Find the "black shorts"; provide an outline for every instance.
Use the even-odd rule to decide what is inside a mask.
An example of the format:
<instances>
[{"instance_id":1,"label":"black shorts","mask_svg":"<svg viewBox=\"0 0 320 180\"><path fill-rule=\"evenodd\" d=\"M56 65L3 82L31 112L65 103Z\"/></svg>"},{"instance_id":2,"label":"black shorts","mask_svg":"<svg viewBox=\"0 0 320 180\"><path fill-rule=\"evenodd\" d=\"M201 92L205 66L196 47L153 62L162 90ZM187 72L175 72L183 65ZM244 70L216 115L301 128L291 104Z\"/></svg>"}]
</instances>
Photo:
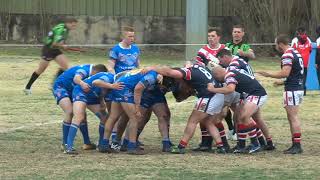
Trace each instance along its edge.
<instances>
[{"instance_id":1,"label":"black shorts","mask_svg":"<svg viewBox=\"0 0 320 180\"><path fill-rule=\"evenodd\" d=\"M42 59L47 60L45 61L50 61L56 58L59 55L64 53L59 49L53 49L47 46L43 46L42 50L42 54L41 55Z\"/></svg>"}]
</instances>

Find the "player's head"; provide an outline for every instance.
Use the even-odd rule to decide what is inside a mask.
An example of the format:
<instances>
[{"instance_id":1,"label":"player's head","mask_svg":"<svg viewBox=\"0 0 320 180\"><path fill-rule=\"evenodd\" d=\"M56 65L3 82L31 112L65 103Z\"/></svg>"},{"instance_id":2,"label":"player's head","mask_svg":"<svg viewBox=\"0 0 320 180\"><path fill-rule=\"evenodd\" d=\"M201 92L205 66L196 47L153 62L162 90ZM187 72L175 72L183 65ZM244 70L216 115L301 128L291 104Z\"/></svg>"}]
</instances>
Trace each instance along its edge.
<instances>
[{"instance_id":1,"label":"player's head","mask_svg":"<svg viewBox=\"0 0 320 180\"><path fill-rule=\"evenodd\" d=\"M278 35L275 40L276 48L276 50L282 53L284 53L284 52L289 46L289 44L290 40L288 36L284 34L280 34L282 35Z\"/></svg>"},{"instance_id":2,"label":"player's head","mask_svg":"<svg viewBox=\"0 0 320 180\"><path fill-rule=\"evenodd\" d=\"M221 82L225 81L224 80L224 78L226 74L226 70L224 68L220 67L216 67L212 69L212 72L215 79Z\"/></svg>"},{"instance_id":3,"label":"player's head","mask_svg":"<svg viewBox=\"0 0 320 180\"><path fill-rule=\"evenodd\" d=\"M219 59L221 65L224 65L222 66L227 67L230 63L232 59L232 54L230 50L226 49L222 49L217 53L216 57Z\"/></svg>"},{"instance_id":4,"label":"player's head","mask_svg":"<svg viewBox=\"0 0 320 180\"><path fill-rule=\"evenodd\" d=\"M306 29L303 27L299 27L296 31L296 35L300 43L301 42L303 44L306 42L308 37L307 38Z\"/></svg>"},{"instance_id":5,"label":"player's head","mask_svg":"<svg viewBox=\"0 0 320 180\"><path fill-rule=\"evenodd\" d=\"M122 42L128 45L132 45L130 44L134 43L135 39L135 33L133 28L131 27L123 27L121 30L121 34Z\"/></svg>"},{"instance_id":6,"label":"player's head","mask_svg":"<svg viewBox=\"0 0 320 180\"><path fill-rule=\"evenodd\" d=\"M173 95L176 100L176 102L181 102L191 96L195 95L195 90L185 81L181 79L174 79L175 82L174 85L171 90Z\"/></svg>"},{"instance_id":7,"label":"player's head","mask_svg":"<svg viewBox=\"0 0 320 180\"><path fill-rule=\"evenodd\" d=\"M217 27L212 27L208 29L208 43L210 46L214 46L220 43L221 33L222 35L221 28Z\"/></svg>"},{"instance_id":8,"label":"player's head","mask_svg":"<svg viewBox=\"0 0 320 180\"><path fill-rule=\"evenodd\" d=\"M68 17L64 19L64 22L67 28L67 29L72 30L74 30L76 27L78 23L78 20L76 18L72 17Z\"/></svg>"},{"instance_id":9,"label":"player's head","mask_svg":"<svg viewBox=\"0 0 320 180\"><path fill-rule=\"evenodd\" d=\"M237 43L242 41L245 33L244 31L244 27L241 25L234 25L233 28L232 32L233 42L236 42Z\"/></svg>"},{"instance_id":10,"label":"player's head","mask_svg":"<svg viewBox=\"0 0 320 180\"><path fill-rule=\"evenodd\" d=\"M108 72L108 71L105 65L101 64L97 64L92 67L92 70L91 74L93 75L100 72Z\"/></svg>"}]
</instances>

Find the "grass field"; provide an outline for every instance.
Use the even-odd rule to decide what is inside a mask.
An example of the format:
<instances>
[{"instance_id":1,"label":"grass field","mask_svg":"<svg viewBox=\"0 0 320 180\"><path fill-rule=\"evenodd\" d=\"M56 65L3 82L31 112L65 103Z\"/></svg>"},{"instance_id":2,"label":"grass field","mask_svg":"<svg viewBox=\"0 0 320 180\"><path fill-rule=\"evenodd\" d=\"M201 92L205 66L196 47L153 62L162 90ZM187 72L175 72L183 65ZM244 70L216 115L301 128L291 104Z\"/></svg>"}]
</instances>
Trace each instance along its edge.
<instances>
[{"instance_id":1,"label":"grass field","mask_svg":"<svg viewBox=\"0 0 320 180\"><path fill-rule=\"evenodd\" d=\"M145 144L147 155L143 156L132 156L124 154L102 154L95 151L81 151L82 138L79 132L76 141L76 147L81 153L75 157L64 155L60 150L62 112L56 105L49 86L57 67L54 61L49 68L36 82L33 87L33 95L25 96L22 91L32 72L37 66L40 49L34 48L0 49L0 144L0 179L223 179L320 179L320 158L319 154L320 146L319 134L320 124L319 119L320 115L318 102L320 95L319 91L309 92L301 107L300 116L302 121L304 154L300 155L284 155L281 151L291 145L289 127L282 104L282 87L272 87L272 79L263 78L258 76L268 93L269 97L267 104L263 107L263 115L270 129L278 149L273 152L263 152L253 155L236 155L232 154L220 155L209 153L194 153L190 151L184 155L175 155L161 153L160 145L161 139L158 131L156 118L152 118L142 135L142 139ZM181 137L189 114L193 106L193 98L189 98L187 102L175 103L169 94L168 101L172 111L171 128L171 138L176 144ZM144 54L141 59L143 65L158 64L164 64L178 66L182 65L183 61L182 55L166 54ZM103 51L98 50L83 54L67 54L73 65L87 63L106 63L107 59L103 55ZM279 64L278 59L260 58L252 63L254 70L278 70ZM91 139L95 142L98 136L98 120L92 115L88 116ZM201 132L197 131L188 148L196 146L200 137Z\"/></svg>"}]
</instances>

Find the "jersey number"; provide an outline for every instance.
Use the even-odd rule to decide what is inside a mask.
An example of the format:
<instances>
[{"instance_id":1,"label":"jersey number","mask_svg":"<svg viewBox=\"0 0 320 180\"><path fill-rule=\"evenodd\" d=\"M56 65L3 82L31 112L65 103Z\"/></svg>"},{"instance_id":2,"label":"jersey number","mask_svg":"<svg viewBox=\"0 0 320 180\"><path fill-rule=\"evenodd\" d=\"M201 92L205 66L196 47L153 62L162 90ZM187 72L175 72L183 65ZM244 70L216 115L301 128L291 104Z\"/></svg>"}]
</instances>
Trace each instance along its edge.
<instances>
[{"instance_id":1,"label":"jersey number","mask_svg":"<svg viewBox=\"0 0 320 180\"><path fill-rule=\"evenodd\" d=\"M212 79L212 76L210 72L209 72L204 68L199 66L198 68L208 79Z\"/></svg>"},{"instance_id":2,"label":"jersey number","mask_svg":"<svg viewBox=\"0 0 320 180\"><path fill-rule=\"evenodd\" d=\"M301 69L300 73L301 73L302 76L304 72L304 70L303 60L300 56L299 58L299 62Z\"/></svg>"}]
</instances>

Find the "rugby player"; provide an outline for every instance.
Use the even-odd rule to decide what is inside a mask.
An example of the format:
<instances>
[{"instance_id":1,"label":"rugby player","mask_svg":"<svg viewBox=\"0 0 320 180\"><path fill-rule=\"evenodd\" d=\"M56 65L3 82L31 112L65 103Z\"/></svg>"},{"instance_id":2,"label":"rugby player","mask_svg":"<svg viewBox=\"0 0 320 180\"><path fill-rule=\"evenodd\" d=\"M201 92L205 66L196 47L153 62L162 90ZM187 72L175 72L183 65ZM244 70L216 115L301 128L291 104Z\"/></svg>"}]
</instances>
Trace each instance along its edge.
<instances>
[{"instance_id":1,"label":"rugby player","mask_svg":"<svg viewBox=\"0 0 320 180\"><path fill-rule=\"evenodd\" d=\"M98 148L100 152L112 152L109 143L109 138L111 134L112 129L120 116L124 113L128 114L129 120L128 128L129 134L129 141L127 146L128 150L128 154L145 154L142 150L138 148L137 143L137 133L139 121L141 120L141 97L139 98L138 94L141 89L153 87L153 86L162 81L163 77L154 71L151 71L145 74L141 72L141 68L129 71L125 71L119 74L115 78L115 82L121 82L126 86L121 90L113 91L113 96L111 107L111 111L107 121L105 125L105 133L103 142L99 144Z\"/></svg>"},{"instance_id":2,"label":"rugby player","mask_svg":"<svg viewBox=\"0 0 320 180\"><path fill-rule=\"evenodd\" d=\"M68 48L65 44L66 39L68 38L68 34L70 30L75 30L76 27L78 22L77 19L73 18L66 18L63 23L61 23L52 28L52 29L48 34L44 42L44 45L42 49L42 56L39 64L38 67L33 73L26 86L24 90L23 90L26 95L30 95L31 93L31 87L32 85L37 79L46 69L49 65L51 60L55 60L56 62L60 67L59 72L58 70L57 76L59 75L69 67L68 63L68 59L65 56L61 50L68 50Z\"/></svg>"},{"instance_id":3,"label":"rugby player","mask_svg":"<svg viewBox=\"0 0 320 180\"><path fill-rule=\"evenodd\" d=\"M139 67L140 63L140 50L138 46L134 43L135 39L135 32L133 28L129 27L123 27L121 30L121 35L122 41L115 45L109 52L109 60L107 65L108 71L114 74L120 73L127 70L131 70ZM117 124L115 125L112 134L112 140L115 144L119 143L117 141L117 128L121 131L125 131L126 124L128 121L128 117L124 113L124 115L120 117L120 119ZM112 93L109 93L109 95L106 100L107 102L107 107L109 111L111 107ZM117 125L119 122L121 124ZM119 134L122 134L120 131Z\"/></svg>"},{"instance_id":4,"label":"rugby player","mask_svg":"<svg viewBox=\"0 0 320 180\"><path fill-rule=\"evenodd\" d=\"M252 76L254 76L254 72L251 66L245 61L239 57L237 56L232 55L230 51L226 49L222 49L224 50L219 51L217 55L218 60L219 58L220 64L224 67L226 67L227 71L235 70L240 71L244 71ZM270 136L269 130L265 122L261 119L263 121L257 121L254 119L256 122L258 127L257 130L257 135L260 145L266 150L274 150L275 148L274 143L273 145L271 134ZM263 134L266 138L266 141L263 136ZM243 98L243 95L239 96Z\"/></svg>"},{"instance_id":5,"label":"rugby player","mask_svg":"<svg viewBox=\"0 0 320 180\"><path fill-rule=\"evenodd\" d=\"M88 64L83 64L85 65L80 65L72 67L64 72L59 76L58 76L53 85L52 91L57 103L61 108L64 112L65 116L64 117L62 128L63 135L62 142L62 149L65 149L65 144L67 144L67 138L69 131L73 115L72 93L74 86L78 85L86 92L90 90L90 86L82 80L86 78L99 72L103 72L107 71L106 67L101 64L96 65ZM95 149L96 147L90 140L89 136L87 122L85 118L80 125L80 131L82 132L83 136L84 143L83 148L85 150Z\"/></svg>"},{"instance_id":6,"label":"rugby player","mask_svg":"<svg viewBox=\"0 0 320 180\"><path fill-rule=\"evenodd\" d=\"M216 83L215 85L219 88L220 84L216 82L211 73L209 69L204 66L200 64L195 64L189 67L181 68L159 67L149 67L145 70L154 70L160 74L170 77L178 79L182 79L186 81L196 92L198 98L199 98L189 118L182 138L179 143L178 147L172 148L172 153L185 154L185 149L189 141L193 136L196 129L197 124L202 121L205 125L214 139L216 143L218 153L226 153L226 151L221 140L219 132L216 126L214 125L214 121L217 115L221 112L224 102L224 95L220 94L210 93L207 89L207 83Z\"/></svg>"},{"instance_id":7,"label":"rugby player","mask_svg":"<svg viewBox=\"0 0 320 180\"><path fill-rule=\"evenodd\" d=\"M289 45L289 38L285 35L279 35L275 40L276 45L276 49L283 54L281 58L281 71L274 73L267 72L263 71L259 72L262 76L280 79L281 78L286 78L284 85L283 100L284 98L284 107L286 111L290 127L292 138L292 146L288 149L283 152L286 154L298 154L303 152L301 145L301 124L300 120L298 116L299 106L302 103L304 91L303 74L304 76L304 66L302 57L300 53Z\"/></svg>"},{"instance_id":8,"label":"rugby player","mask_svg":"<svg viewBox=\"0 0 320 180\"><path fill-rule=\"evenodd\" d=\"M256 124L252 119L254 119L257 121L262 121L261 112L260 107L266 102L267 98L267 94L265 90L261 85L255 78L245 71L239 71L235 70L227 71L221 67L217 67L213 69L213 74L216 79L221 82L225 82L227 85L221 88L216 88L213 83L208 83L208 89L210 92L217 93L229 94L235 91L241 94L243 93L247 94L243 103L240 107L240 113L238 117L237 132L238 138L238 142L234 153L243 153L247 152L251 154L259 151L261 147L257 139ZM251 146L250 144L246 150L246 139L248 133L251 141Z\"/></svg>"},{"instance_id":9,"label":"rugby player","mask_svg":"<svg viewBox=\"0 0 320 180\"><path fill-rule=\"evenodd\" d=\"M222 35L221 28L219 27L213 27L208 29L208 44L204 46L198 51L197 55L196 60L203 63L207 66L212 63L217 64L219 64L219 60L215 57L220 50L225 48L225 45L220 43L220 40ZM197 151L211 151L213 138L211 137L206 128L202 122L200 122L201 136L201 142L198 147L197 147L192 150ZM228 137L231 139L235 139L236 141L236 136L233 132L234 128L232 122L232 115L230 111L231 110L229 110L226 117L225 118L228 125L229 131L232 133L228 133Z\"/></svg>"},{"instance_id":10,"label":"rugby player","mask_svg":"<svg viewBox=\"0 0 320 180\"><path fill-rule=\"evenodd\" d=\"M105 93L103 93L103 90L111 89L115 89L119 90L123 88L122 83L113 83L114 75L111 73L104 72L100 72L84 80L84 82L90 87L88 91L83 90L80 85L75 86L72 93L73 105L73 109L74 117L70 126L67 141L67 145L66 149L63 153L70 154L77 154L73 147L73 143L78 129L81 122L86 119L86 107L100 118L100 123L105 123L107 117L106 116L105 109L101 109L101 99L103 102ZM99 127L99 145L103 138L103 132Z\"/></svg>"}]
</instances>

